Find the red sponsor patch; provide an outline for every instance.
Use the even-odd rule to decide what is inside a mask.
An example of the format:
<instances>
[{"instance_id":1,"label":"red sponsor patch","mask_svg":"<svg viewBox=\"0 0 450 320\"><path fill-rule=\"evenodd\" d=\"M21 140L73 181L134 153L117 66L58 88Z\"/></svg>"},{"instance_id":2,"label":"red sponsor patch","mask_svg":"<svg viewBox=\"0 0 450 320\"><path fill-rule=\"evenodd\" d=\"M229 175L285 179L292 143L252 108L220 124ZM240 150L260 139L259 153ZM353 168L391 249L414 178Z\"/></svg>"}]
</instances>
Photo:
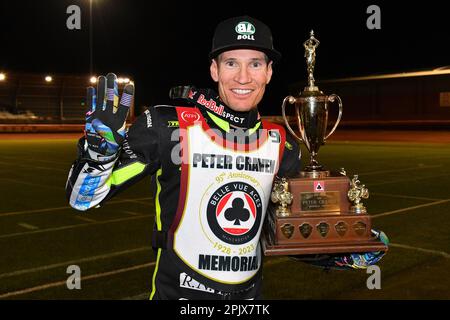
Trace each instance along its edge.
<instances>
[{"instance_id":1,"label":"red sponsor patch","mask_svg":"<svg viewBox=\"0 0 450 320\"><path fill-rule=\"evenodd\" d=\"M181 114L181 118L186 122L194 122L200 120L200 116L197 112L193 111L183 111Z\"/></svg>"},{"instance_id":2,"label":"red sponsor patch","mask_svg":"<svg viewBox=\"0 0 450 320\"><path fill-rule=\"evenodd\" d=\"M325 190L325 182L323 181L314 181L314 192L324 192Z\"/></svg>"}]
</instances>

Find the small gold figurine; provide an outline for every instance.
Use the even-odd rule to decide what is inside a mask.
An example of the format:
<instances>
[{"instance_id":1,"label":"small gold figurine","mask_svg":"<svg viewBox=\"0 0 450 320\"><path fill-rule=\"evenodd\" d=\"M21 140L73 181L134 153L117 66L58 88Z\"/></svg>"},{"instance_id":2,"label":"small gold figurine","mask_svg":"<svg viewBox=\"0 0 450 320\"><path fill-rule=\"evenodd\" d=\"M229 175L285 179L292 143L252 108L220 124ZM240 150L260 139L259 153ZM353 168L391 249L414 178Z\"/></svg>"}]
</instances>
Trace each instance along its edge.
<instances>
[{"instance_id":1,"label":"small gold figurine","mask_svg":"<svg viewBox=\"0 0 450 320\"><path fill-rule=\"evenodd\" d=\"M292 203L293 197L289 191L289 187L288 182L286 178L276 179L271 195L272 202L280 204L276 210L276 215L279 217L286 217L290 215L290 211L287 206Z\"/></svg>"},{"instance_id":2,"label":"small gold figurine","mask_svg":"<svg viewBox=\"0 0 450 320\"><path fill-rule=\"evenodd\" d=\"M314 84L315 80L313 75L314 71L316 54L316 49L319 45L320 43L314 36L314 32L312 29L310 33L310 38L303 43L303 45L305 49L305 56L307 65L308 77L308 86L309 90L314 91L318 90L316 86Z\"/></svg>"},{"instance_id":3,"label":"small gold figurine","mask_svg":"<svg viewBox=\"0 0 450 320\"><path fill-rule=\"evenodd\" d=\"M358 175L354 175L354 176L350 183L350 189L348 192L348 198L354 205L350 207L350 211L356 213L367 213L367 211L363 204L361 203L361 199L365 199L369 198L369 192L367 188L366 188L364 184L361 185L359 178L358 180Z\"/></svg>"}]
</instances>

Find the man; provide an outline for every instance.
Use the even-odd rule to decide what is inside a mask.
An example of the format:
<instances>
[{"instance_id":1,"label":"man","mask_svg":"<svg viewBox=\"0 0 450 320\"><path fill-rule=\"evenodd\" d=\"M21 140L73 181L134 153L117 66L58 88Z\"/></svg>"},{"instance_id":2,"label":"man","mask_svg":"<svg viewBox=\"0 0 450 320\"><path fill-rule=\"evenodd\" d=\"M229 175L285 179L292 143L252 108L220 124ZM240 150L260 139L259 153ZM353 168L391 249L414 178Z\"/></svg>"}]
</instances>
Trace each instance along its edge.
<instances>
[{"instance_id":1,"label":"man","mask_svg":"<svg viewBox=\"0 0 450 320\"><path fill-rule=\"evenodd\" d=\"M225 20L216 27L211 54L210 76L218 85L218 96L213 90L179 87L171 91L172 98L182 98L191 107L156 106L148 108L125 133L125 118L134 93L133 85L127 85L119 104L115 74L99 77L97 95L92 88L88 88L89 107L85 135L79 142L79 159L73 164L66 187L70 205L79 210L86 210L99 205L146 175L155 175L155 190L156 214L152 245L158 254L152 284L151 299L254 299L260 297L262 274L262 256L259 240L272 185L275 176L285 176L297 173L300 165L298 144L280 126L261 120L257 108L273 73L272 65L281 55L274 49L270 30L264 23L245 15Z\"/></svg>"}]
</instances>

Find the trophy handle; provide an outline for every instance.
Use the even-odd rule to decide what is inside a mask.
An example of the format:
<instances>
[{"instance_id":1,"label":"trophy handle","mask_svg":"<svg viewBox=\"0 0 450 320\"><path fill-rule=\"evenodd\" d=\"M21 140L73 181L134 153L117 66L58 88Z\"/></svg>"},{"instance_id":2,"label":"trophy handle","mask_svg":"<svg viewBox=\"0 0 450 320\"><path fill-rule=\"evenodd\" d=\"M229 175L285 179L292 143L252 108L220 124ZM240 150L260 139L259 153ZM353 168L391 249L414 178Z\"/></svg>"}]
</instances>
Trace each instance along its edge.
<instances>
[{"instance_id":1,"label":"trophy handle","mask_svg":"<svg viewBox=\"0 0 450 320\"><path fill-rule=\"evenodd\" d=\"M303 140L299 137L297 135L288 123L285 111L285 107L287 102L288 102L291 104L295 103L296 99L292 96L288 96L283 100L282 109L282 116L285 122L286 126L291 134L300 141L302 142Z\"/></svg>"},{"instance_id":2,"label":"trophy handle","mask_svg":"<svg viewBox=\"0 0 450 320\"><path fill-rule=\"evenodd\" d=\"M335 94L331 94L328 98L328 99L330 102L334 102L335 100L335 98L337 98L339 106L339 112L338 117L334 126L327 136L323 139L325 140L328 139L329 136L331 136L337 127L340 122L342 115L343 105L342 107L342 102L341 98L337 95Z\"/></svg>"}]
</instances>

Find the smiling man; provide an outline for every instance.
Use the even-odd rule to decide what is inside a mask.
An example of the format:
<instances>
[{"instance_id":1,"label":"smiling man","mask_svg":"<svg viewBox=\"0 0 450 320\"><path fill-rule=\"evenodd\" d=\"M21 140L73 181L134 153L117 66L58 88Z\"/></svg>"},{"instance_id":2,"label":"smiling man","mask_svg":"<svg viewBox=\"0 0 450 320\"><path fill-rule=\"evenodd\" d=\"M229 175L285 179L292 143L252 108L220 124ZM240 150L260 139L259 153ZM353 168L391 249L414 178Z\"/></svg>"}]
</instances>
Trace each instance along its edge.
<instances>
[{"instance_id":1,"label":"smiling man","mask_svg":"<svg viewBox=\"0 0 450 320\"><path fill-rule=\"evenodd\" d=\"M236 111L249 111L254 108L256 108L258 103L262 100L266 86L270 81L272 74L272 63L263 52L247 49L238 49L222 53L212 61L210 69L212 79L218 83L218 87L219 95L225 104L232 107Z\"/></svg>"},{"instance_id":2,"label":"smiling man","mask_svg":"<svg viewBox=\"0 0 450 320\"><path fill-rule=\"evenodd\" d=\"M147 109L125 133L124 121L134 92L133 86L127 86L119 104L115 74L99 78L97 92L92 88L88 88L89 107L85 135L79 142L80 157L71 168L66 188L69 201L74 208L82 211L101 205L116 194L147 175L154 175L156 216L152 236L152 243L157 259L152 281L151 299L253 299L261 297L262 265L262 252L259 241L274 178L298 173L300 164L298 146L282 127L261 120L257 108L272 77L272 65L280 59L280 54L274 49L270 29L260 21L247 16L226 19L217 26L210 55L210 74L218 87L218 95L214 90L189 87L176 87L171 92L172 98L183 99L190 107L156 106Z\"/></svg>"},{"instance_id":3,"label":"smiling man","mask_svg":"<svg viewBox=\"0 0 450 320\"><path fill-rule=\"evenodd\" d=\"M272 65L274 61L278 61L281 56L273 47L271 30L263 23L255 19L248 17L239 17L226 20L219 24L216 29L213 41L213 48L209 55L212 60L210 71L212 79L218 83L218 89L221 100L235 111L249 111L257 107L258 103L262 100L266 86L270 82L272 75Z\"/></svg>"}]
</instances>

